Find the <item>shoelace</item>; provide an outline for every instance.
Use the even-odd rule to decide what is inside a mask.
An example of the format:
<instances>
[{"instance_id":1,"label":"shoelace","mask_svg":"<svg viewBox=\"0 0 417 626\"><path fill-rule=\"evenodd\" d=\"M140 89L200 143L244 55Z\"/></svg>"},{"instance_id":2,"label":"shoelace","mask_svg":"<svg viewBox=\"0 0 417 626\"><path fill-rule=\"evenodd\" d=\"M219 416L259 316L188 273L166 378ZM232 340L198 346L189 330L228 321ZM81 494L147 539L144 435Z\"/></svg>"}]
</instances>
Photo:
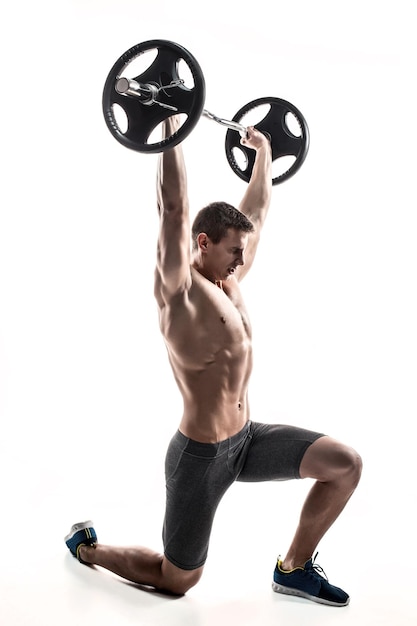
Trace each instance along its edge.
<instances>
[{"instance_id":1,"label":"shoelace","mask_svg":"<svg viewBox=\"0 0 417 626\"><path fill-rule=\"evenodd\" d=\"M315 563L316 557L318 556L318 552L317 551L312 561L311 569L318 575L324 577L328 582L328 578L325 572L321 566Z\"/></svg>"}]
</instances>

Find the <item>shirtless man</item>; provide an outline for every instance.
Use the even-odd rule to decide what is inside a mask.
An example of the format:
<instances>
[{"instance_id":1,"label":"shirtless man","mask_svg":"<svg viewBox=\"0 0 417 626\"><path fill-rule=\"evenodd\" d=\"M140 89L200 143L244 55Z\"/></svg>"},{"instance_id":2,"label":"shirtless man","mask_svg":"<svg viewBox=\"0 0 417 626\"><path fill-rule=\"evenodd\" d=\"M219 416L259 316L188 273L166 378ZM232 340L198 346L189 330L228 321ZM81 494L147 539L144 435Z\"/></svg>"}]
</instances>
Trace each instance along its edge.
<instances>
[{"instance_id":1,"label":"shirtless man","mask_svg":"<svg viewBox=\"0 0 417 626\"><path fill-rule=\"evenodd\" d=\"M361 459L353 449L323 434L289 426L251 422L247 394L252 365L250 324L239 286L252 264L271 199L271 146L263 134L251 127L242 143L257 151L252 176L238 210L225 203L214 203L198 212L192 227L192 247L190 251L190 228L186 173L181 145L160 154L157 184L160 227L155 278L155 294L159 309L160 325L175 378L183 398L184 410L179 427L169 446L166 457L166 511L163 529L164 554L142 547L115 547L99 544L91 521L75 524L65 539L69 549L82 563L99 565L131 581L175 594L184 594L200 580L206 558L213 518L221 498L234 481L258 481L309 477L315 480L302 509L297 529L285 557L276 563L272 583L274 591L304 597L323 604L345 606L349 601L349 595L320 575L321 568L314 563L313 555L320 540L342 511L359 482L361 471ZM178 119L174 116L165 122L165 136L171 136L178 127Z\"/></svg>"}]
</instances>

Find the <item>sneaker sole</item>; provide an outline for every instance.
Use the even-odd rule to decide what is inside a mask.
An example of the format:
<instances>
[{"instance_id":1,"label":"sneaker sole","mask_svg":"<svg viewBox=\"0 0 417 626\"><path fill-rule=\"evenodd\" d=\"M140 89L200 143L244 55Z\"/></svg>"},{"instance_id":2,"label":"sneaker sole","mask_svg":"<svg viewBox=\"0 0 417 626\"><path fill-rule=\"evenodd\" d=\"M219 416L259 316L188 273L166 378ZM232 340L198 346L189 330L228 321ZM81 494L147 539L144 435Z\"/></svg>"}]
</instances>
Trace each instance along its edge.
<instances>
[{"instance_id":1,"label":"sneaker sole","mask_svg":"<svg viewBox=\"0 0 417 626\"><path fill-rule=\"evenodd\" d=\"M81 530L84 530L89 528L93 528L93 522L90 520L85 522L74 524L71 528L71 529L69 533L64 539L65 542L73 538L74 535Z\"/></svg>"},{"instance_id":2,"label":"sneaker sole","mask_svg":"<svg viewBox=\"0 0 417 626\"><path fill-rule=\"evenodd\" d=\"M345 603L334 602L320 598L316 596L313 596L307 593L294 588L287 587L279 584L274 581L272 583L272 588L274 592L303 598L324 605L341 607L349 605L350 598L349 597Z\"/></svg>"}]
</instances>

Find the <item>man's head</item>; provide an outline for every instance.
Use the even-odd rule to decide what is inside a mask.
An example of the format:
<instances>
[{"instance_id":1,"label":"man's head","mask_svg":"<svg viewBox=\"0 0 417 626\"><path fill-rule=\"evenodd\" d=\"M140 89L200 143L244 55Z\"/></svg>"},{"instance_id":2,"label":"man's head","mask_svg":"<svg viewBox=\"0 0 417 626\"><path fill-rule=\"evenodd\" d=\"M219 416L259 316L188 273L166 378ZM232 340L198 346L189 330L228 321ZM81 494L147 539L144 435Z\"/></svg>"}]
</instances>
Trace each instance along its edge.
<instances>
[{"instance_id":1,"label":"man's head","mask_svg":"<svg viewBox=\"0 0 417 626\"><path fill-rule=\"evenodd\" d=\"M254 227L251 221L240 211L225 202L214 202L200 210L195 219L192 228L192 238L193 250L198 259L197 268L208 278L214 281L225 280L234 273L238 266L245 264L243 255L248 239L248 234L254 231Z\"/></svg>"},{"instance_id":2,"label":"man's head","mask_svg":"<svg viewBox=\"0 0 417 626\"><path fill-rule=\"evenodd\" d=\"M217 244L226 236L229 229L241 231L245 233L249 233L254 231L254 227L251 221L240 211L231 205L225 202L214 202L199 211L194 220L192 227L192 242L194 251L198 248L197 238L200 233L205 233L210 239L212 243Z\"/></svg>"}]
</instances>

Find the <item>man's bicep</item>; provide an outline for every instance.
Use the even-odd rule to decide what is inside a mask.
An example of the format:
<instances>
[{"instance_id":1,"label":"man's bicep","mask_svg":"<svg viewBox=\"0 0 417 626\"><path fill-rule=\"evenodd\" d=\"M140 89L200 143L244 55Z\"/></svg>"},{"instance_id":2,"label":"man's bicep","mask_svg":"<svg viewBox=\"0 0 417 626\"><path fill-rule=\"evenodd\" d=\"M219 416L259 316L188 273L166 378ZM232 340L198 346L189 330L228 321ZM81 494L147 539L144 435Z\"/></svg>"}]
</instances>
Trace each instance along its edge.
<instances>
[{"instance_id":1,"label":"man's bicep","mask_svg":"<svg viewBox=\"0 0 417 626\"><path fill-rule=\"evenodd\" d=\"M260 230L255 229L255 232L250 234L247 246L244 253L244 266L239 266L237 274L237 278L239 282L243 279L251 268L254 261L258 246L260 238Z\"/></svg>"},{"instance_id":2,"label":"man's bicep","mask_svg":"<svg viewBox=\"0 0 417 626\"><path fill-rule=\"evenodd\" d=\"M161 218L160 230L158 241L158 249L157 262L159 274L164 288L169 293L174 294L181 291L189 285L191 279L190 264L190 239L188 219L183 215L179 218L171 213L169 215Z\"/></svg>"}]
</instances>

